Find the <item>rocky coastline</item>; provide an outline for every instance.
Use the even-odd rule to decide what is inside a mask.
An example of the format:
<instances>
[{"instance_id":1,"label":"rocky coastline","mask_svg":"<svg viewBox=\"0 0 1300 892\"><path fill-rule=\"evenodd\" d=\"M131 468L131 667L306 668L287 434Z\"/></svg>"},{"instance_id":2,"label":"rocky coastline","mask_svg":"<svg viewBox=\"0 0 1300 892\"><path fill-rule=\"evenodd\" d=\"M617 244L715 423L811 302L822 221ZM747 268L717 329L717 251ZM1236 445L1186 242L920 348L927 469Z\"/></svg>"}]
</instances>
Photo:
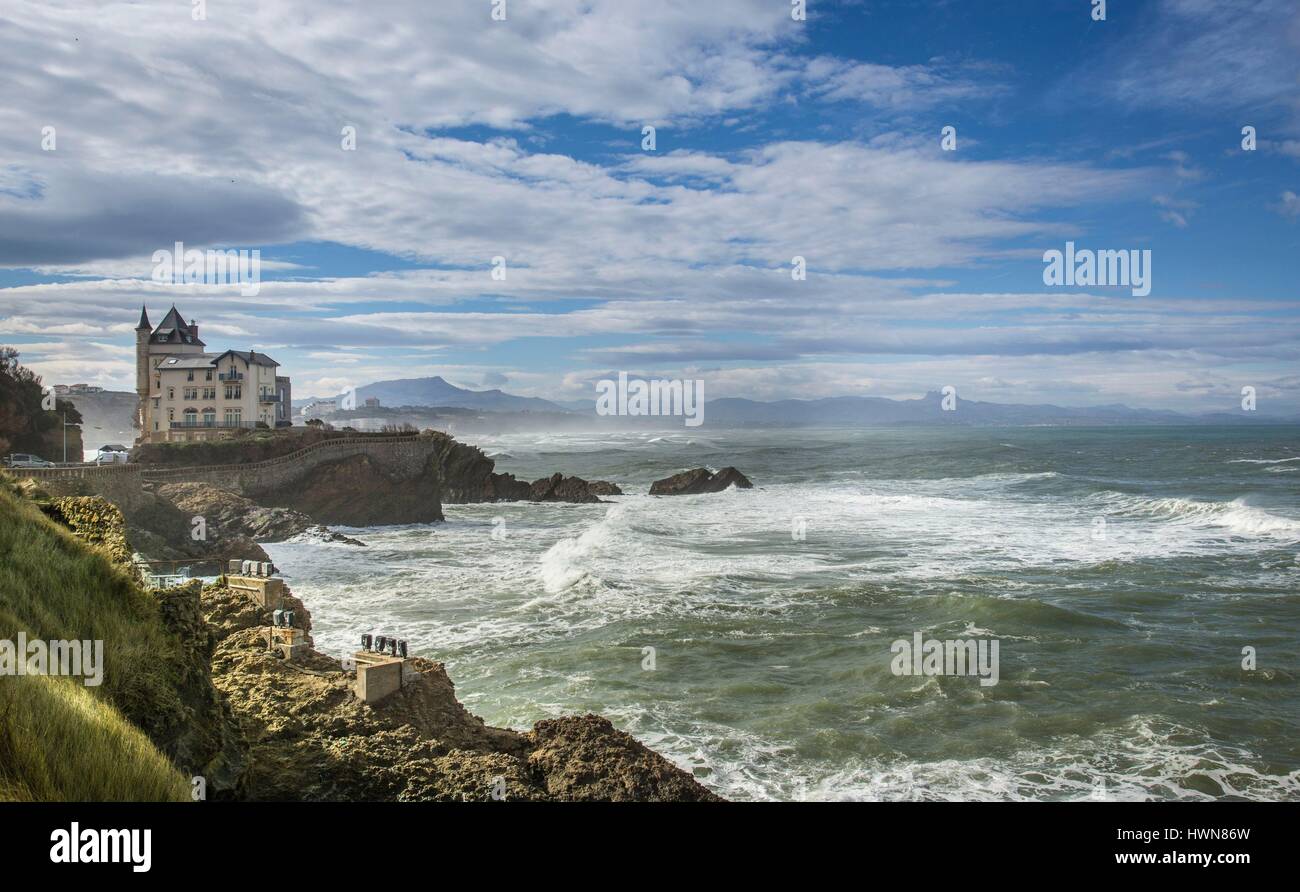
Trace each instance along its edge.
<instances>
[{"instance_id":1,"label":"rocky coastline","mask_svg":"<svg viewBox=\"0 0 1300 892\"><path fill-rule=\"evenodd\" d=\"M409 659L400 690L371 705L355 696L352 675L339 660L313 650L310 607L285 590L282 605L293 610L306 645L286 661L266 645L272 613L226 583L223 575L217 584L192 583L148 592L156 599L162 626L177 642L161 677L168 681L118 706L186 776L203 777L209 798L238 800L529 801L721 801L687 773L595 714L542 720L526 731L491 727L461 706L443 663L417 657ZM417 479L397 480L365 455L316 468L311 485L298 487L296 495L270 492L255 498L202 481L179 479L113 490L111 501L55 479L24 481L15 485L49 517L120 566L130 567L133 560L268 560L259 543L311 536L358 547L365 544L333 531L302 506L311 506L321 487L333 487L330 499L361 504L362 510L381 512L395 487L430 501L440 520L442 503L513 501L593 503L622 492L616 484L557 474L528 483L499 472L481 451L443 436ZM387 485L370 489L377 476Z\"/></svg>"},{"instance_id":2,"label":"rocky coastline","mask_svg":"<svg viewBox=\"0 0 1300 892\"><path fill-rule=\"evenodd\" d=\"M351 678L338 660L312 650L288 663L267 650L263 636L270 617L240 593L220 584L192 590L213 637L212 680L230 708L232 721L244 746L242 769L230 794L248 800L456 801L722 801L689 775L601 717L591 714L539 721L528 732L494 727L467 711L455 697L455 688L442 663L417 657L409 660L402 688L377 704L367 705L354 696Z\"/></svg>"},{"instance_id":3,"label":"rocky coastline","mask_svg":"<svg viewBox=\"0 0 1300 892\"><path fill-rule=\"evenodd\" d=\"M202 779L205 799L254 801L722 801L687 773L596 714L543 719L524 731L492 727L463 707L443 663L415 656L405 662L401 687L378 702L365 703L354 691L355 675L341 661L313 649L311 609L284 588L280 604L293 611L304 636L291 661L267 645L272 613L222 577L206 586L198 580L171 588L149 589L125 581L132 575L130 529L120 510L102 497L71 496L51 497L26 483L7 482L15 496L40 508L25 523L51 522L71 534L69 546L85 560L100 562L103 577L131 587L145 607L136 636L155 642L148 673L116 680L108 704L148 739L184 779ZM252 511L247 522L258 529L288 534L304 524L302 517L274 511ZM216 497L187 484L169 493L181 506ZM132 654L142 644L116 636L107 653L111 671L119 647ZM230 511L246 510L242 502L223 501Z\"/></svg>"},{"instance_id":4,"label":"rocky coastline","mask_svg":"<svg viewBox=\"0 0 1300 892\"><path fill-rule=\"evenodd\" d=\"M295 445L317 446L330 440L310 431L301 438L249 443L247 453L239 451L239 443L213 444L204 452L189 444L172 447L159 443L140 448L142 479L100 478L43 479L35 486L53 497L103 495L122 510L133 545L143 559L155 561L197 561L224 563L231 559L270 560L259 543L279 542L300 536L362 547L365 543L331 529L333 525L358 527L443 521L442 505L491 502L600 503L603 496L623 494L616 484L557 473L529 482L495 470L495 463L479 449L437 432L427 431L408 440L419 447L419 461L404 466L381 456L361 453L312 463L310 468L250 491L212 481L199 465L189 477L181 457L223 462L223 467L255 466L257 462L285 461ZM140 482L157 469L167 472L160 482Z\"/></svg>"}]
</instances>

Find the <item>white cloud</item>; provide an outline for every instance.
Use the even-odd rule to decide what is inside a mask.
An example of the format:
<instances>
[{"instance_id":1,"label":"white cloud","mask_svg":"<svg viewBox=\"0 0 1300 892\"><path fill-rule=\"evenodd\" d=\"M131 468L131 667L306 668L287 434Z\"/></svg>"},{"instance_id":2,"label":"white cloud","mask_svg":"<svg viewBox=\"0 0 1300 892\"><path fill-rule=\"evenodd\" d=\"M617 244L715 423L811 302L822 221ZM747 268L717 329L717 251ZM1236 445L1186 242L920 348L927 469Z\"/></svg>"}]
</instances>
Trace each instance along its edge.
<instances>
[{"instance_id":1,"label":"white cloud","mask_svg":"<svg viewBox=\"0 0 1300 892\"><path fill-rule=\"evenodd\" d=\"M1275 206L1275 210L1282 216L1292 220L1300 219L1300 197L1294 191L1286 190L1281 193L1279 203Z\"/></svg>"}]
</instances>

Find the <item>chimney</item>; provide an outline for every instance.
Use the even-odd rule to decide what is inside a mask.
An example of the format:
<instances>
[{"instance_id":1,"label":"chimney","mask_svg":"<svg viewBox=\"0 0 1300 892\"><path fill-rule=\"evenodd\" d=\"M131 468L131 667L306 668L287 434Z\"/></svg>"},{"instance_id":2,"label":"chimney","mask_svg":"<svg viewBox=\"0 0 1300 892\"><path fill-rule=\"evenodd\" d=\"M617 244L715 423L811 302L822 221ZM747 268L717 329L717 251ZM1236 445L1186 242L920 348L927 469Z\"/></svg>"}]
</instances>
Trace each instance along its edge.
<instances>
[{"instance_id":1,"label":"chimney","mask_svg":"<svg viewBox=\"0 0 1300 892\"><path fill-rule=\"evenodd\" d=\"M191 336L197 339L199 334L197 322L193 319L191 319L189 325L191 333Z\"/></svg>"}]
</instances>

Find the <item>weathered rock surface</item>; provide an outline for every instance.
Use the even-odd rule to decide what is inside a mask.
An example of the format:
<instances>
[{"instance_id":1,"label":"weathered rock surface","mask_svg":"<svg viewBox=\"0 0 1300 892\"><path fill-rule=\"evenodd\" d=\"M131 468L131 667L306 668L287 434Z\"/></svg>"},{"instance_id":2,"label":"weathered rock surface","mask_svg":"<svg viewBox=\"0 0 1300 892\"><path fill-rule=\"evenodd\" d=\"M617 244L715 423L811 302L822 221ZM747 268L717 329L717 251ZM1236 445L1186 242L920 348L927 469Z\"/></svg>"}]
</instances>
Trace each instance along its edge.
<instances>
[{"instance_id":1,"label":"weathered rock surface","mask_svg":"<svg viewBox=\"0 0 1300 892\"><path fill-rule=\"evenodd\" d=\"M650 495L683 495L720 492L732 486L743 489L753 488L752 482L735 468L728 466L714 473L704 468L698 468L683 472L654 482L650 490Z\"/></svg>"},{"instance_id":2,"label":"weathered rock surface","mask_svg":"<svg viewBox=\"0 0 1300 892\"><path fill-rule=\"evenodd\" d=\"M691 776L596 715L539 721L530 733L492 727L463 708L442 663L416 658L402 689L373 707L360 703L352 693L352 680L338 661L310 649L291 665L268 652L263 637L270 613L221 583L200 588L198 582L153 592L166 642L150 665L158 671L141 674L114 697L114 705L186 774L204 777L209 798L268 800L554 800L719 801ZM116 508L101 499L67 501L56 509L78 537L105 548L120 565L127 554L118 541L124 522ZM286 604L297 613L297 625L310 633L311 612L289 593Z\"/></svg>"},{"instance_id":3,"label":"weathered rock surface","mask_svg":"<svg viewBox=\"0 0 1300 892\"><path fill-rule=\"evenodd\" d=\"M249 749L244 793L251 800L489 800L496 791L507 800L584 800L719 801L688 774L595 715L539 722L530 734L489 726L461 706L442 663L416 658L409 662L413 671L401 690L373 707L359 702L352 693L352 679L335 660L311 650L302 661L289 664L266 652L257 612L241 604L242 596L216 585L204 590L204 608L220 639L213 660L213 680L228 700Z\"/></svg>"},{"instance_id":4,"label":"weathered rock surface","mask_svg":"<svg viewBox=\"0 0 1300 892\"><path fill-rule=\"evenodd\" d=\"M329 530L321 524L364 526L442 521L442 505L502 501L599 503L600 496L622 494L616 484L557 474L530 483L495 471L494 462L481 451L434 430L416 436L357 443L342 435L309 432L301 437L276 434L215 443L150 445L140 448L144 473L41 479L48 496L100 495L117 505L126 517L130 544L149 560L268 560L256 542L273 542L307 534L323 541L364 544ZM194 479L186 480L183 469L189 461L225 462L217 467L193 467ZM207 536L194 538L194 517L204 517ZM284 457L312 445L297 458ZM150 483L149 473L167 476ZM265 459L286 459L259 466Z\"/></svg>"},{"instance_id":5,"label":"weathered rock surface","mask_svg":"<svg viewBox=\"0 0 1300 892\"><path fill-rule=\"evenodd\" d=\"M688 773L678 768L627 734L616 730L609 720L597 715L587 714L537 722L528 736L531 747L527 760L545 779L547 792L556 798L571 801L720 801L720 797L708 792Z\"/></svg>"},{"instance_id":6,"label":"weathered rock surface","mask_svg":"<svg viewBox=\"0 0 1300 892\"><path fill-rule=\"evenodd\" d=\"M529 483L517 479L513 474L496 473L494 461L476 447L460 443L448 437L438 457L442 480L442 502L449 504L508 501L569 502L582 503L600 502L599 496L623 494L616 485L605 481L590 482L581 478L558 473Z\"/></svg>"},{"instance_id":7,"label":"weathered rock surface","mask_svg":"<svg viewBox=\"0 0 1300 892\"><path fill-rule=\"evenodd\" d=\"M584 479L577 477L566 477L559 472L550 477L537 480L531 484L528 499L535 502L558 502L591 503L602 501L591 489L591 485Z\"/></svg>"},{"instance_id":8,"label":"weathered rock surface","mask_svg":"<svg viewBox=\"0 0 1300 892\"><path fill-rule=\"evenodd\" d=\"M204 516L209 534L242 536L260 542L280 542L303 534L320 540L360 545L365 544L328 529L301 512L282 507L264 507L239 494L204 483L182 482L158 486L155 491L191 516Z\"/></svg>"},{"instance_id":9,"label":"weathered rock surface","mask_svg":"<svg viewBox=\"0 0 1300 892\"><path fill-rule=\"evenodd\" d=\"M259 504L289 508L307 515L319 523L352 526L365 526L433 522L442 520L439 472L432 455L421 473L414 476L396 473L368 454L361 454L316 466L311 474L293 484L253 495Z\"/></svg>"},{"instance_id":10,"label":"weathered rock surface","mask_svg":"<svg viewBox=\"0 0 1300 892\"><path fill-rule=\"evenodd\" d=\"M51 478L41 480L39 486L31 487L31 498L48 503L66 497L102 497L120 511L126 522L126 537L130 547L148 559L162 561L201 561L222 562L232 559L269 560L263 549L246 536L235 531L223 531L219 528L201 538L194 538L193 514L182 510L165 497L141 487L139 480L132 475L113 474L107 477L89 478Z\"/></svg>"},{"instance_id":11,"label":"weathered rock surface","mask_svg":"<svg viewBox=\"0 0 1300 892\"><path fill-rule=\"evenodd\" d=\"M128 715L183 772L205 778L209 797L216 799L243 798L247 747L227 702L213 685L211 663L217 639L202 613L200 584L196 581L188 585L155 591L165 627L179 638L180 647L171 667L174 697L155 698L147 709Z\"/></svg>"},{"instance_id":12,"label":"weathered rock surface","mask_svg":"<svg viewBox=\"0 0 1300 892\"><path fill-rule=\"evenodd\" d=\"M272 625L272 612L259 606L250 599L219 583L204 586L202 590L202 613L214 638L214 645L235 633L251 628L262 628ZM304 630L307 644L314 644L311 637L312 621L310 612L304 603L286 588L282 599L284 608L295 612L294 627Z\"/></svg>"},{"instance_id":13,"label":"weathered rock surface","mask_svg":"<svg viewBox=\"0 0 1300 892\"><path fill-rule=\"evenodd\" d=\"M68 496L51 500L42 507L45 514L65 526L85 542L106 549L114 562L125 565L129 563L132 552L127 537L125 519L117 507L101 497L95 496Z\"/></svg>"}]
</instances>

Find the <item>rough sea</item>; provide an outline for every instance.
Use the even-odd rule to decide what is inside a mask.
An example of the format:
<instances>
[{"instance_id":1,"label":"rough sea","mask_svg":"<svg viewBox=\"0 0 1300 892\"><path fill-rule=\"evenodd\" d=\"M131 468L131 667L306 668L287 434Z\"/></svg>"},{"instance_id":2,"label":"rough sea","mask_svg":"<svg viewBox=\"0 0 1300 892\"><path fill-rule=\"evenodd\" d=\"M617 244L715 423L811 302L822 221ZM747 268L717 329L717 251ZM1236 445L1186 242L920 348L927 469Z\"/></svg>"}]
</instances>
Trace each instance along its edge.
<instances>
[{"instance_id":1,"label":"rough sea","mask_svg":"<svg viewBox=\"0 0 1300 892\"><path fill-rule=\"evenodd\" d=\"M266 547L312 615L317 647L338 657L356 649L363 631L406 638L413 653L445 662L462 703L492 724L526 729L539 718L599 712L727 798L740 800L1075 799L1300 799L1300 430L1295 427L1200 427L710 431L678 427L656 432L469 437L505 471L530 480L556 471L618 483L627 494L597 505L519 504L447 505L443 524L343 530L367 543L366 549L301 540ZM896 675L894 641L997 640L998 684L969 675ZM737 466L756 487L702 496L649 497L651 481L691 467Z\"/></svg>"}]
</instances>

